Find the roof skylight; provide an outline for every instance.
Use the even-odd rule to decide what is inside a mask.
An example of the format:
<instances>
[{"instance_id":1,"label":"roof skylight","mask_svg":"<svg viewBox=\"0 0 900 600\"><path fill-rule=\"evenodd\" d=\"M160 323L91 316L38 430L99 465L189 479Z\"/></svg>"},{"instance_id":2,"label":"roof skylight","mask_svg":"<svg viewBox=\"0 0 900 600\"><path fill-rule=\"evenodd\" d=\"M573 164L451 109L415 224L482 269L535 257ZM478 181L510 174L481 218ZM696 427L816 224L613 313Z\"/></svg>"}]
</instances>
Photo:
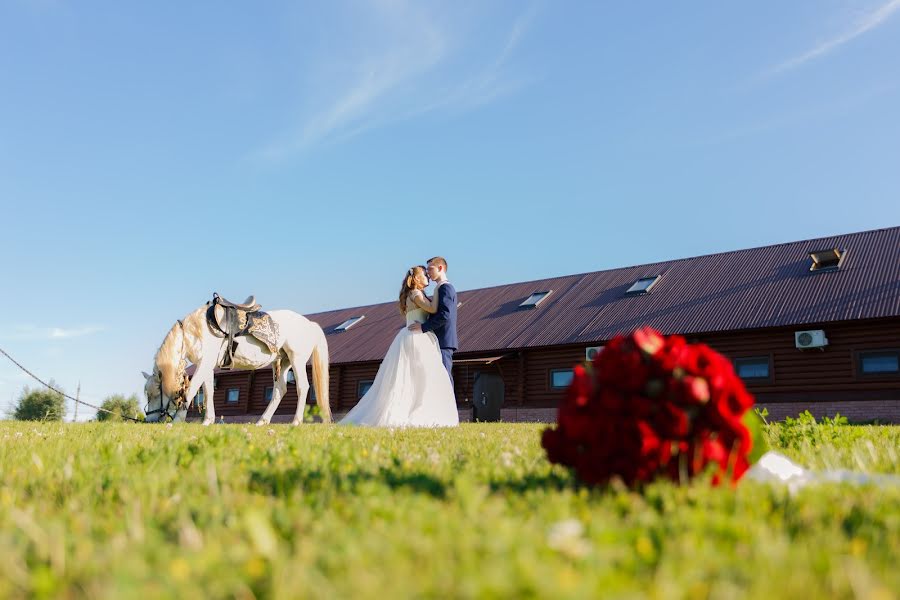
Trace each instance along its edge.
<instances>
[{"instance_id":1,"label":"roof skylight","mask_svg":"<svg viewBox=\"0 0 900 600\"><path fill-rule=\"evenodd\" d=\"M339 325L333 330L336 332L340 332L345 331L352 327L366 317L363 315L361 316L355 316L348 319Z\"/></svg>"},{"instance_id":2,"label":"roof skylight","mask_svg":"<svg viewBox=\"0 0 900 600\"><path fill-rule=\"evenodd\" d=\"M812 262L809 271L833 270L837 270L840 266L847 251L836 248L830 249L814 251L809 253Z\"/></svg>"},{"instance_id":3,"label":"roof skylight","mask_svg":"<svg viewBox=\"0 0 900 600\"><path fill-rule=\"evenodd\" d=\"M519 308L535 308L549 296L552 292L552 290L546 290L532 293L528 298L519 305Z\"/></svg>"},{"instance_id":4,"label":"roof skylight","mask_svg":"<svg viewBox=\"0 0 900 600\"><path fill-rule=\"evenodd\" d=\"M648 293L659 279L659 274L654 276L641 278L636 281L632 285L625 293L634 295Z\"/></svg>"}]
</instances>

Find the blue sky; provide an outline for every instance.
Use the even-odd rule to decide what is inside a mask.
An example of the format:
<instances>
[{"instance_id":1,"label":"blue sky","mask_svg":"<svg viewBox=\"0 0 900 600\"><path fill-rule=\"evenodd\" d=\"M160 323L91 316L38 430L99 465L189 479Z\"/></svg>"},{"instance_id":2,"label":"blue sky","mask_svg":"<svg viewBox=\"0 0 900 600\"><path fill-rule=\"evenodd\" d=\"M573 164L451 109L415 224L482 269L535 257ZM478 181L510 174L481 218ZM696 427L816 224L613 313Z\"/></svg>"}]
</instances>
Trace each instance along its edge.
<instances>
[{"instance_id":1,"label":"blue sky","mask_svg":"<svg viewBox=\"0 0 900 600\"><path fill-rule=\"evenodd\" d=\"M156 3L7 0L0 5L0 289L7 310L0 312L0 347L40 375L93 402L115 393L139 392L156 349L172 323L217 293L238 300L253 292L266 307L312 312L393 300L404 269L437 253L449 258L451 280L462 290L896 225L900 220L900 0L769 3L458 2L368 1L233 3ZM29 380L0 356L0 412L9 407Z\"/></svg>"}]
</instances>

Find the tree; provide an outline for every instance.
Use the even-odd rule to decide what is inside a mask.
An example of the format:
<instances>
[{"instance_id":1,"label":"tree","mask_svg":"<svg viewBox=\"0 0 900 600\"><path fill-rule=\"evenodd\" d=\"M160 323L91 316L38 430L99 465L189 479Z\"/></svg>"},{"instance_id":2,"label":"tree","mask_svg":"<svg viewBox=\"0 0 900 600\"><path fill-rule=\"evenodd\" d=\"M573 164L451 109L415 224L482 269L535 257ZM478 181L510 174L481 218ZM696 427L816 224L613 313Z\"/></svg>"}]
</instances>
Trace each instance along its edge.
<instances>
[{"instance_id":1,"label":"tree","mask_svg":"<svg viewBox=\"0 0 900 600\"><path fill-rule=\"evenodd\" d=\"M48 388L32 389L26 386L22 391L13 412L13 418L17 420L34 421L62 421L66 411L65 399L62 393L54 391ZM54 388L59 389L51 379L49 384Z\"/></svg>"},{"instance_id":2,"label":"tree","mask_svg":"<svg viewBox=\"0 0 900 600\"><path fill-rule=\"evenodd\" d=\"M98 421L123 421L123 416L144 420L144 415L141 409L137 395L133 394L127 398L121 394L117 394L108 397L102 402L101 406L102 410L97 411L96 417Z\"/></svg>"}]
</instances>

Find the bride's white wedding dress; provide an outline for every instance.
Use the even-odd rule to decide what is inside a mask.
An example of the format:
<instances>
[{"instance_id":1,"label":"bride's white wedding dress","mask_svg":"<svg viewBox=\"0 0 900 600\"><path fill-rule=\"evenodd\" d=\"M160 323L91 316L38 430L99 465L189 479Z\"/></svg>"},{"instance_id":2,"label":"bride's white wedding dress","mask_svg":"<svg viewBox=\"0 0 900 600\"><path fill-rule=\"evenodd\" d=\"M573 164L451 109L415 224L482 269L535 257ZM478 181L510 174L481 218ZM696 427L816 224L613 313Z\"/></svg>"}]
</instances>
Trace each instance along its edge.
<instances>
[{"instance_id":1,"label":"bride's white wedding dress","mask_svg":"<svg viewBox=\"0 0 900 600\"><path fill-rule=\"evenodd\" d=\"M342 419L339 423L375 426L456 426L459 422L454 393L447 373L443 365L437 338L433 333L413 332L404 327L395 337L380 366L372 386L355 407ZM423 323L428 315L423 309L416 308L407 312L406 317L407 326L415 322Z\"/></svg>"}]
</instances>

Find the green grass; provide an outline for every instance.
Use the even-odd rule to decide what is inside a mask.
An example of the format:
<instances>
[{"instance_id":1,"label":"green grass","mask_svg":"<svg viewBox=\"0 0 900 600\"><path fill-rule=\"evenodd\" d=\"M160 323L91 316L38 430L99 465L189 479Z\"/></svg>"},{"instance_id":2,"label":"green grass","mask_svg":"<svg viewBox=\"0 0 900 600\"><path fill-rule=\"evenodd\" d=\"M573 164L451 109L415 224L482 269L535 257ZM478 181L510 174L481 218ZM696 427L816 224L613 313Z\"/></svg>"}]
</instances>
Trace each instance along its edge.
<instances>
[{"instance_id":1,"label":"green grass","mask_svg":"<svg viewBox=\"0 0 900 600\"><path fill-rule=\"evenodd\" d=\"M318 425L264 427L227 425L42 424L2 422L0 432L0 597L182 598L201 597L341 598L448 597L653 597L660 598L803 597L893 597L900 588L900 489L827 484L791 494L782 487L743 482L736 489L657 483L638 493L616 486L596 490L581 488L564 469L547 464L539 444L541 424L469 424L453 430L375 430ZM845 468L887 473L900 473L900 427L809 423L808 419L769 426L769 439L794 459L813 468Z\"/></svg>"}]
</instances>

